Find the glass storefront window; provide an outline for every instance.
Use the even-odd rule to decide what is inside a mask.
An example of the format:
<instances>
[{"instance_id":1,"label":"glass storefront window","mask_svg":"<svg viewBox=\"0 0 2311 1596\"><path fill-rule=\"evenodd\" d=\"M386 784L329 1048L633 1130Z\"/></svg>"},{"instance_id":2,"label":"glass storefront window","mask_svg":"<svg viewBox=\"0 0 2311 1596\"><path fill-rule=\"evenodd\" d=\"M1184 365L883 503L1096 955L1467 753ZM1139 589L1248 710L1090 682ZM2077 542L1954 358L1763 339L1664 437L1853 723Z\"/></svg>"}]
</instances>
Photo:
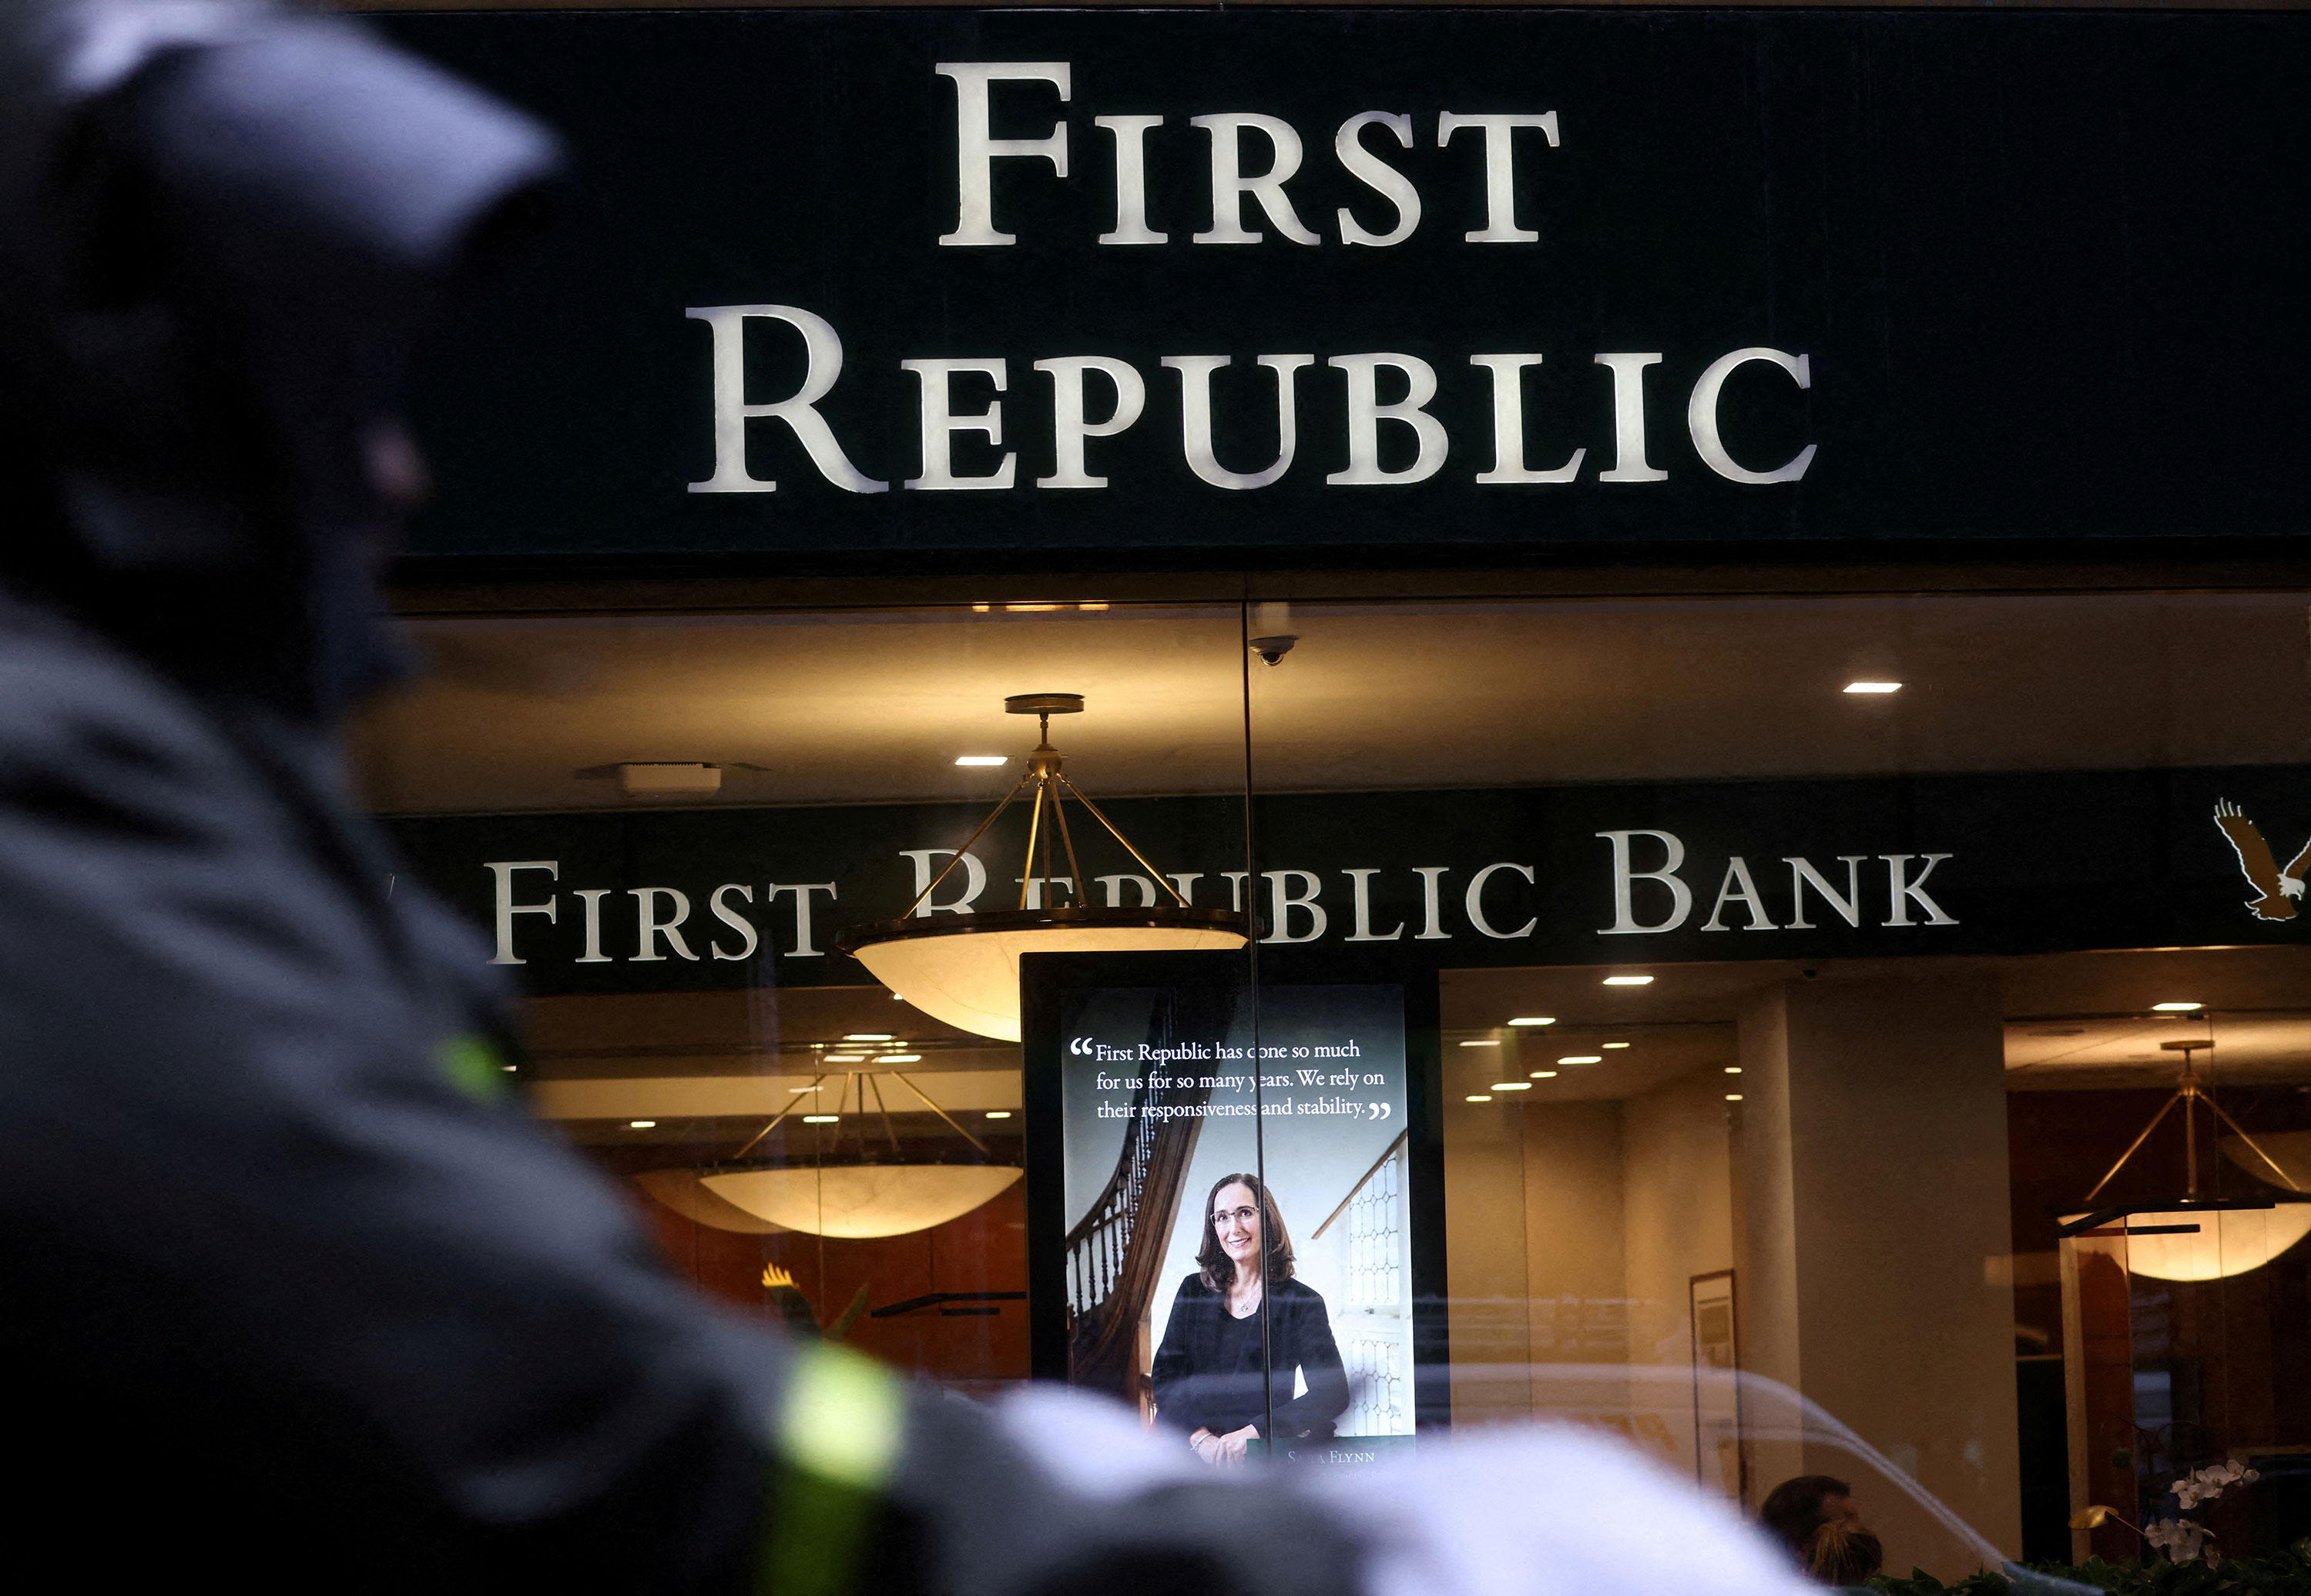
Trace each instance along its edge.
<instances>
[{"instance_id":1,"label":"glass storefront window","mask_svg":"<svg viewBox=\"0 0 2311 1596\"><path fill-rule=\"evenodd\" d=\"M727 1301L983 1395L1040 1371L1091 1379L1164 1423L1196 1360L1182 1304L1210 1292L1205 1228L1258 1208L1293 1239L1295 1288L1269 1277L1269 1376L1238 1419L1286 1452L1360 1460L1441 1427L1553 1417L1601 1427L1754 1513L1783 1478L1842 1478L1897 1568L2142 1554L2131 1528L2069 1528L2092 1504L2132 1525L2178 1515L2175 1479L2231 1461L2258 1472L2194 1519L2240 1555L2304 1533L2307 1173L2311 1086L2299 922L2307 600L2298 593L961 605L907 611L423 620L440 673L367 726L360 766L423 871L468 904L530 992L532 1101L630 1189L677 1268ZM843 926L903 914L1017 777L1036 723L1003 711L1018 693L1082 693L1086 710L1051 727L1072 775L1139 850L1034 882L1011 815L932 895L935 906L1140 902L1150 868L1199 904L1256 914L1260 940L1194 966L1084 964L1032 967L1023 1042L939 1023L834 949Z\"/></svg>"},{"instance_id":2,"label":"glass storefront window","mask_svg":"<svg viewBox=\"0 0 2311 1596\"><path fill-rule=\"evenodd\" d=\"M378 807L401 816L414 856L474 905L503 966L526 986L531 1052L519 1067L536 1110L627 1186L676 1268L724 1303L806 1334L825 1334L968 1392L1029 1376L1020 1048L900 1002L835 946L846 927L913 913L944 925L963 911L1142 901L1141 869L1076 806L1066 849L1023 868L1029 805L1018 803L956 868L956 851L1018 781L1038 740L1038 717L1007 712L1005 699L1060 687L1084 705L1049 724L1072 777L1163 868L1193 839L1242 837L1243 756L1239 618L1234 609L1072 603L968 604L944 609L661 617L434 619L414 627L434 671L412 694L379 707L356 740L356 763ZM477 844L488 854L479 901L452 860ZM1217 873L1186 889L1199 903L1225 902L1226 879Z\"/></svg>"}]
</instances>

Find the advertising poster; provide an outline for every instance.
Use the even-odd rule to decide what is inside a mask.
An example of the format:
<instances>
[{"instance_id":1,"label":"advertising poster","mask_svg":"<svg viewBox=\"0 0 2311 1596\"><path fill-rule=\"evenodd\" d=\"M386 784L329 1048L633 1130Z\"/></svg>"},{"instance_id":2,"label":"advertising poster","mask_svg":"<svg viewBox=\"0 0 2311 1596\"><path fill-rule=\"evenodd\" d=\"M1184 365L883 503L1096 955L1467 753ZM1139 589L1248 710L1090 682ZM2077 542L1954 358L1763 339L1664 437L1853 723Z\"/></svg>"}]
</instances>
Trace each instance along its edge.
<instances>
[{"instance_id":1,"label":"advertising poster","mask_svg":"<svg viewBox=\"0 0 2311 1596\"><path fill-rule=\"evenodd\" d=\"M1060 993L1049 1012L1057 1052L1056 1136L1058 1216L1064 1227L1066 1378L1117 1393L1214 1463L1270 1449L1297 1461L1359 1462L1415 1431L1411 1193L1404 995L1398 985L1268 986L1260 990L1256 1016L1248 988L1082 987Z\"/></svg>"}]
</instances>

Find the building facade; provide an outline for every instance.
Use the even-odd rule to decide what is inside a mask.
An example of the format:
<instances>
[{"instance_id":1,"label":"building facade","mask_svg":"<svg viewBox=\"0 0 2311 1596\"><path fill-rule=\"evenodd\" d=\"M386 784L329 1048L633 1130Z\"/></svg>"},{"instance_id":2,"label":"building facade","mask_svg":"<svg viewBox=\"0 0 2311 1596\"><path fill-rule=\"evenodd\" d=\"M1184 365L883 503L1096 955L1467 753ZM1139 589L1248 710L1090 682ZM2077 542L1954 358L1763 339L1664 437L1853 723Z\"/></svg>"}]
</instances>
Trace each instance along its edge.
<instances>
[{"instance_id":1,"label":"building facade","mask_svg":"<svg viewBox=\"0 0 2311 1596\"><path fill-rule=\"evenodd\" d=\"M2286 13L1269 9L467 12L381 14L379 27L563 129L573 178L550 240L453 327L413 406L440 483L395 591L432 670L360 728L357 772L421 876L469 910L529 1009L531 1101L617 1179L702 1290L978 1393L1040 1374L1103 1386L1169 1423L1211 1219L1255 1173L1338 1348L1341 1406L1320 1355L1268 1371L1259 1438L1303 1462L1347 1467L1447 1428L1542 1417L1600 1426L1748 1506L1792 1475L1848 1479L1896 1569L2163 1555L2128 1527L2188 1517L2236 1557L2311 1532L2311 607L2306 129L2289 109L2311 29ZM2262 1478L2186 1509L2172 1482L2233 1460Z\"/></svg>"}]
</instances>

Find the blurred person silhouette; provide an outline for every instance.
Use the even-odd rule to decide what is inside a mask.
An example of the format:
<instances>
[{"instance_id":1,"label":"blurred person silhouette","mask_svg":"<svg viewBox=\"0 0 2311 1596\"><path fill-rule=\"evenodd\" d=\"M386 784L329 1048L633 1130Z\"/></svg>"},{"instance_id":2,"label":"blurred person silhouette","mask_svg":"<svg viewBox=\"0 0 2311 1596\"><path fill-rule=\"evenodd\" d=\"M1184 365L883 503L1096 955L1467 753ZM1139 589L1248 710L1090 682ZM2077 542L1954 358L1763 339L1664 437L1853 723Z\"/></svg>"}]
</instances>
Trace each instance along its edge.
<instances>
[{"instance_id":1,"label":"blurred person silhouette","mask_svg":"<svg viewBox=\"0 0 2311 1596\"><path fill-rule=\"evenodd\" d=\"M1273 1195L1253 1173L1231 1173L1216 1182L1204 1206L1197 1272L1182 1279L1151 1371L1158 1421L1187 1435L1191 1451L1209 1464L1230 1467L1245 1460L1248 1442L1265 1437L1271 1414L1277 1436L1328 1440L1351 1396L1322 1295L1294 1277L1295 1252ZM1295 1375L1305 1379L1306 1391L1295 1397Z\"/></svg>"},{"instance_id":2,"label":"blurred person silhouette","mask_svg":"<svg viewBox=\"0 0 2311 1596\"><path fill-rule=\"evenodd\" d=\"M1815 1535L1826 1523L1856 1520L1859 1515L1850 1484L1825 1474L1793 1477L1775 1487L1759 1508L1758 1519L1765 1531L1785 1548L1799 1566L1808 1565Z\"/></svg>"},{"instance_id":3,"label":"blurred person silhouette","mask_svg":"<svg viewBox=\"0 0 2311 1596\"><path fill-rule=\"evenodd\" d=\"M1806 1547L1807 1573L1822 1583L1840 1587L1860 1586L1883 1568L1883 1548L1879 1538L1851 1517L1824 1521L1813 1532Z\"/></svg>"},{"instance_id":4,"label":"blurred person silhouette","mask_svg":"<svg viewBox=\"0 0 2311 1596\"><path fill-rule=\"evenodd\" d=\"M713 1312L658 1261L624 1199L510 1097L513 1002L476 938L413 881L344 789L336 738L347 709L403 667L377 588L424 467L395 419L402 380L429 332L538 222L559 160L544 129L347 23L254 0L8 0L0 8L0 1351L15 1374L13 1514L68 1566L214 1573L249 1591L953 1592L1532 1592L1618 1588L1773 1594L1792 1583L1728 1515L1595 1440L1536 1432L1334 1481L1250 1474L1225 1483L1089 1400L1033 1392L990 1410L912 1387L837 1347L797 1345ZM1613 1497L1570 1555L1535 1558L1509 1506L1570 1473Z\"/></svg>"}]
</instances>

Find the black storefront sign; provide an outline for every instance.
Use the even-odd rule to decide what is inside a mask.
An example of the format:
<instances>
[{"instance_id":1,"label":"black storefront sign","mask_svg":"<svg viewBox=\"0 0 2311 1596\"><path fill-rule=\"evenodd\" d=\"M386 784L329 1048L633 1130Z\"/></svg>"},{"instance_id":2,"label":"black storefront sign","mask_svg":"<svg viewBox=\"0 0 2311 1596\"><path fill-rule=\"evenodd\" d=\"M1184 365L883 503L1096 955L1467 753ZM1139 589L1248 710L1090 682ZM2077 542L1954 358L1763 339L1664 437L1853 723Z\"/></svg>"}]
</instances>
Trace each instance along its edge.
<instances>
[{"instance_id":1,"label":"black storefront sign","mask_svg":"<svg viewBox=\"0 0 2311 1596\"><path fill-rule=\"evenodd\" d=\"M2297 914L2311 821L2311 766L2231 769L1279 796L1255 802L1256 869L1243 868L1242 803L1223 798L1122 799L1103 807L1149 858L1199 905L1251 907L1264 924L1263 969L1279 980L1400 979L1405 972L1454 967L1984 954L2286 942L2311 935L2311 913ZM863 967L832 949L842 927L899 916L980 823L981 808L941 805L418 818L395 824L414 868L485 929L498 959L534 994L869 983ZM937 889L935 913L1017 906L1022 834L1004 823ZM1033 902L1138 904L1156 894L1133 860L1084 850L1084 882L1034 882Z\"/></svg>"},{"instance_id":2,"label":"black storefront sign","mask_svg":"<svg viewBox=\"0 0 2311 1596\"><path fill-rule=\"evenodd\" d=\"M838 566L903 551L920 568L1050 557L1121 562L1282 554L1301 562L1638 545L1829 546L2294 537L2311 498L2295 460L2311 423L2311 224L2293 198L2311 127L2295 110L2311 66L2311 19L2284 14L1279 10L1230 12L472 13L391 19L392 34L545 116L570 135L577 180L563 225L445 351L418 405L443 492L414 537L419 571L763 555Z\"/></svg>"}]
</instances>

